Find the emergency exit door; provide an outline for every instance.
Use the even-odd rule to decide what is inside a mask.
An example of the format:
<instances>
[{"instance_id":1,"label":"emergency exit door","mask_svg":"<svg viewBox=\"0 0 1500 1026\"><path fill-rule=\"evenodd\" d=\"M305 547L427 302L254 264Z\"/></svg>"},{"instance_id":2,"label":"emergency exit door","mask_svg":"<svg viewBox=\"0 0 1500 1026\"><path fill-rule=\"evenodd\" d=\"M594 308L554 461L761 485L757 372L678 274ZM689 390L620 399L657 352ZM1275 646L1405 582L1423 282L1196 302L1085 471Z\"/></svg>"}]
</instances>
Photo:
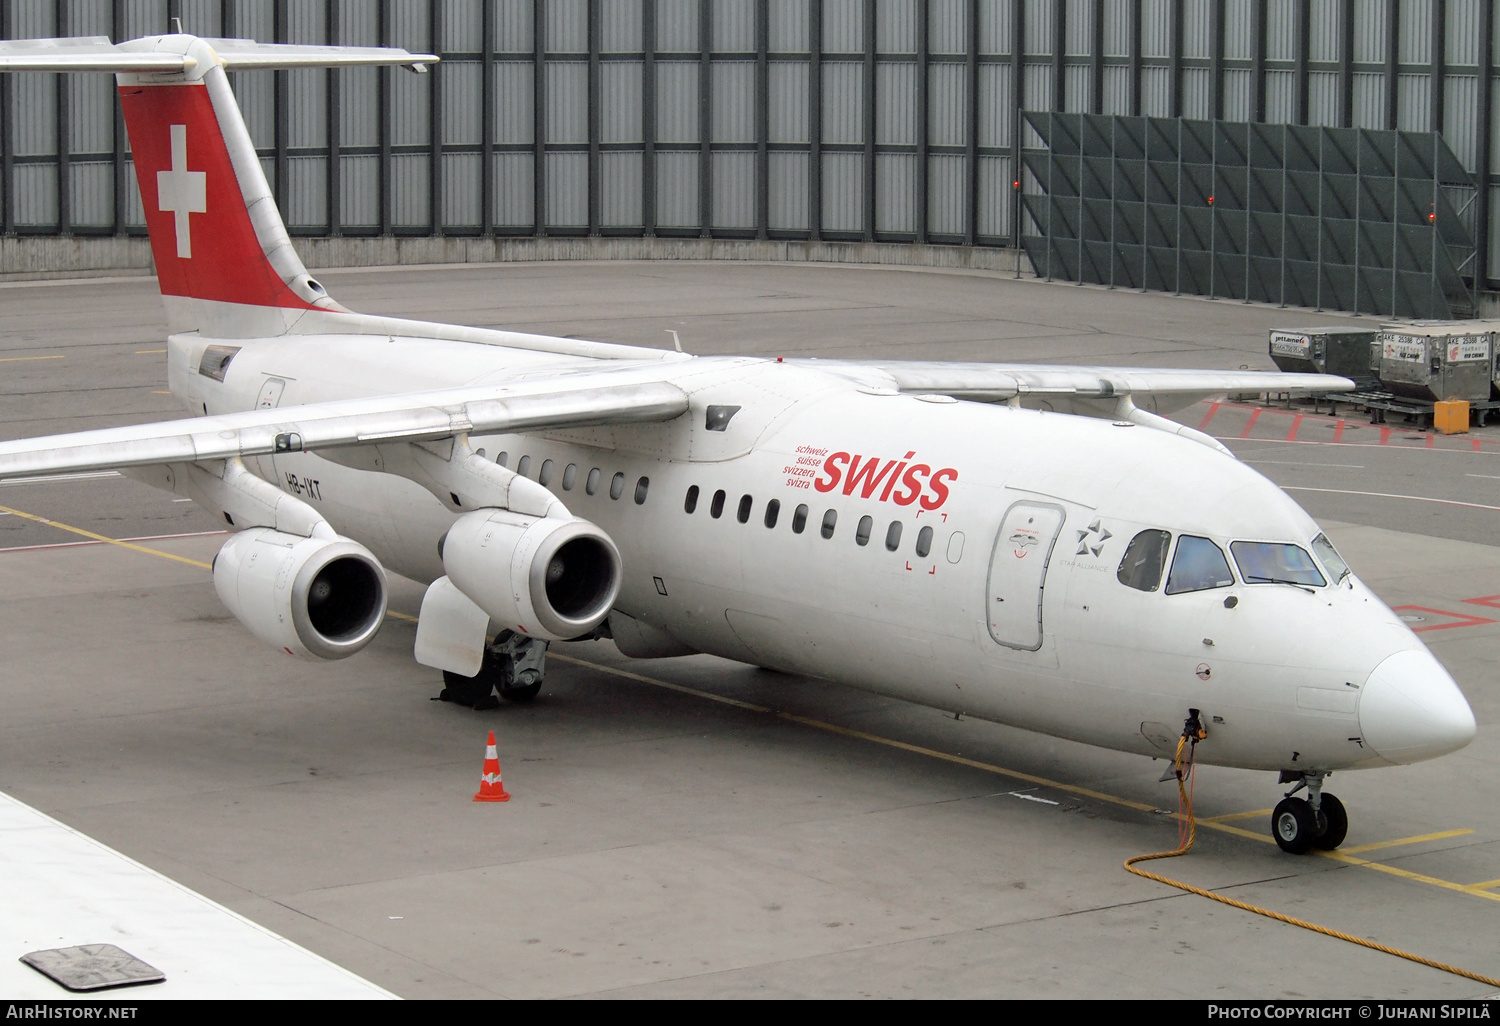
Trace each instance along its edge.
<instances>
[{"instance_id":1,"label":"emergency exit door","mask_svg":"<svg viewBox=\"0 0 1500 1026\"><path fill-rule=\"evenodd\" d=\"M1001 645L1019 650L1036 651L1041 647L1043 636L1043 599L1048 565L1058 535L1065 519L1065 512L1060 506L1030 502L1017 502L1007 510L996 540L989 571L987 595L987 623L992 638Z\"/></svg>"}]
</instances>

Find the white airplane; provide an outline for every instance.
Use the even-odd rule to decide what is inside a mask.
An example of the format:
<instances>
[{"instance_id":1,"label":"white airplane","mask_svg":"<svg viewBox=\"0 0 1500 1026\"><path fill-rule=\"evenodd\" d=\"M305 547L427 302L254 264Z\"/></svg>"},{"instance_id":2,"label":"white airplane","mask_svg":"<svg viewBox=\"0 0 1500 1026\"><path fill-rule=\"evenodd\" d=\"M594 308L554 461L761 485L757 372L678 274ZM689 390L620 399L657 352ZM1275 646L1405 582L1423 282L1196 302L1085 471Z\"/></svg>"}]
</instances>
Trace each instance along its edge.
<instances>
[{"instance_id":1,"label":"white airplane","mask_svg":"<svg viewBox=\"0 0 1500 1026\"><path fill-rule=\"evenodd\" d=\"M415 659L444 672L448 697L474 705L537 694L549 641L610 636L624 655L650 658L700 652L837 681L934 707L1124 752L1170 757L1183 731L1206 731L1197 758L1216 765L1275 771L1292 787L1271 818L1276 843L1293 854L1340 845L1348 815L1322 783L1335 770L1413 763L1460 749L1476 735L1475 719L1458 686L1412 632L1355 576L1311 518L1283 492L1206 435L1158 416L1221 392L1345 388L1350 382L1318 375L1099 367L721 358L363 315L344 310L308 272L291 247L224 70L380 64L423 70L435 57L398 50L281 45L169 35L113 45L104 37L0 43L0 70L115 72L169 324L169 385L195 418L0 443L0 478L112 468L195 501L235 530L213 563L217 595L253 634L295 656L335 660L362 650L386 618L386 569L428 584L416 634Z\"/></svg>"}]
</instances>

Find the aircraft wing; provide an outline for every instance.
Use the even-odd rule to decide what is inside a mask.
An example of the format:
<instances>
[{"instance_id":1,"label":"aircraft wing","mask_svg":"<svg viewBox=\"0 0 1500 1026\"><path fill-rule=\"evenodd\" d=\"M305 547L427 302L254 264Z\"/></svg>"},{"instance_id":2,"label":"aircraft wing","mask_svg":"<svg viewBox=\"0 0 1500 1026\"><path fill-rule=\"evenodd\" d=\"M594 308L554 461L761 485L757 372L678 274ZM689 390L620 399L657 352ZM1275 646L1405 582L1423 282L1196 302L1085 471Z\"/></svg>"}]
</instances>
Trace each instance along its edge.
<instances>
[{"instance_id":1,"label":"aircraft wing","mask_svg":"<svg viewBox=\"0 0 1500 1026\"><path fill-rule=\"evenodd\" d=\"M491 433L672 420L688 410L688 396L673 384L638 375L620 382L617 375L581 374L520 386L488 385L275 408L0 442L0 478L191 462L369 444L440 439L467 433Z\"/></svg>"}]
</instances>

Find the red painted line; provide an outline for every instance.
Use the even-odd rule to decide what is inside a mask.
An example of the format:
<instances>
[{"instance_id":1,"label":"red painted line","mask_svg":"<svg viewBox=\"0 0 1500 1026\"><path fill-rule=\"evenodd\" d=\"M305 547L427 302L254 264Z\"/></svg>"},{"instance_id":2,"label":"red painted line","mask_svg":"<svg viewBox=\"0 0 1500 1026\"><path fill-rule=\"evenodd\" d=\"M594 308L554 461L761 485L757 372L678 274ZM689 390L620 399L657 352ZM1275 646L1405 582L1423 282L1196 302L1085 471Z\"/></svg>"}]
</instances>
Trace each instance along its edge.
<instances>
[{"instance_id":1,"label":"red painted line","mask_svg":"<svg viewBox=\"0 0 1500 1026\"><path fill-rule=\"evenodd\" d=\"M1339 419L1336 423L1335 431L1332 439L1334 443L1338 443L1341 439L1345 429L1346 423L1343 419Z\"/></svg>"},{"instance_id":2,"label":"red painted line","mask_svg":"<svg viewBox=\"0 0 1500 1026\"><path fill-rule=\"evenodd\" d=\"M1208 425L1213 419L1222 404L1218 402L1211 403L1208 411L1204 416L1198 426L1198 431L1205 431Z\"/></svg>"},{"instance_id":3,"label":"red painted line","mask_svg":"<svg viewBox=\"0 0 1500 1026\"><path fill-rule=\"evenodd\" d=\"M1473 438L1471 441L1472 450L1477 452L1482 450L1482 444L1481 440L1477 438Z\"/></svg>"},{"instance_id":4,"label":"red painted line","mask_svg":"<svg viewBox=\"0 0 1500 1026\"><path fill-rule=\"evenodd\" d=\"M1414 632L1421 632L1474 626L1495 623L1494 619L1480 617L1469 614L1457 613L1415 605L1392 606L1393 611L1408 610L1430 613L1453 618L1459 622L1451 623L1425 625L1411 628Z\"/></svg>"},{"instance_id":5,"label":"red painted line","mask_svg":"<svg viewBox=\"0 0 1500 1026\"><path fill-rule=\"evenodd\" d=\"M1286 441L1294 441L1302 423L1304 415L1298 412L1294 418L1291 426L1286 437Z\"/></svg>"},{"instance_id":6,"label":"red painted line","mask_svg":"<svg viewBox=\"0 0 1500 1026\"><path fill-rule=\"evenodd\" d=\"M1436 434L1428 434L1425 443L1425 448L1435 448Z\"/></svg>"},{"instance_id":7,"label":"red painted line","mask_svg":"<svg viewBox=\"0 0 1500 1026\"><path fill-rule=\"evenodd\" d=\"M1391 434L1391 429L1388 427L1382 426L1380 430L1380 438L1378 444L1380 445L1384 445L1388 444Z\"/></svg>"},{"instance_id":8,"label":"red painted line","mask_svg":"<svg viewBox=\"0 0 1500 1026\"><path fill-rule=\"evenodd\" d=\"M1492 595L1488 596L1479 597L1462 600L1466 603L1482 605L1494 608L1500 608L1500 595Z\"/></svg>"},{"instance_id":9,"label":"red painted line","mask_svg":"<svg viewBox=\"0 0 1500 1026\"><path fill-rule=\"evenodd\" d=\"M1239 436L1242 439L1248 438L1252 429L1262 412L1260 408L1253 408L1249 419Z\"/></svg>"}]
</instances>

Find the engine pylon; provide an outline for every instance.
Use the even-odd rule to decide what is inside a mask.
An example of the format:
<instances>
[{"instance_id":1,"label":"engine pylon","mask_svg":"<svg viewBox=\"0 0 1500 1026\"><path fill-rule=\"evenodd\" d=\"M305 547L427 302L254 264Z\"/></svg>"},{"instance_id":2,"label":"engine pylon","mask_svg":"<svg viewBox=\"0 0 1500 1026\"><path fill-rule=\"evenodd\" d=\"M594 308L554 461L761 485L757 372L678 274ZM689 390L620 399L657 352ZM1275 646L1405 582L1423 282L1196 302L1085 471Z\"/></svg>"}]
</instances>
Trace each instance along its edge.
<instances>
[{"instance_id":1,"label":"engine pylon","mask_svg":"<svg viewBox=\"0 0 1500 1026\"><path fill-rule=\"evenodd\" d=\"M508 802L511 797L504 789L501 774L494 732L489 732L479 791L475 794L472 800L476 802Z\"/></svg>"}]
</instances>

